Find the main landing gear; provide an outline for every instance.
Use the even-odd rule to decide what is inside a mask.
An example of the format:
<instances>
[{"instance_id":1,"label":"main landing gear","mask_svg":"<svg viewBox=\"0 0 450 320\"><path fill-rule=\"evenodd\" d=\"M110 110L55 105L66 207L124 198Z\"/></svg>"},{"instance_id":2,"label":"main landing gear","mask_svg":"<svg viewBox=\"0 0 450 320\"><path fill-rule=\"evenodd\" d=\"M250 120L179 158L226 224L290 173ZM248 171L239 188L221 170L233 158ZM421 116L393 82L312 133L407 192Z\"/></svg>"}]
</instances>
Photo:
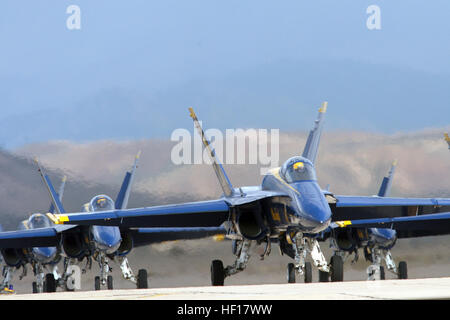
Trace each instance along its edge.
<instances>
[{"instance_id":1,"label":"main landing gear","mask_svg":"<svg viewBox=\"0 0 450 320\"><path fill-rule=\"evenodd\" d=\"M399 262L398 268L396 265L389 250L385 250L377 248L370 250L369 248L365 248L366 257L369 257L372 264L367 268L368 280L385 280L385 269L381 264L382 260L384 260L388 271L394 274L400 279L408 279L407 268L407 263L404 261Z\"/></svg>"},{"instance_id":2,"label":"main landing gear","mask_svg":"<svg viewBox=\"0 0 450 320\"><path fill-rule=\"evenodd\" d=\"M303 276L304 282L308 283L312 282L312 263L304 261L308 252L310 253L313 263L326 277L327 281L330 274L330 269L317 241L318 240L303 237L302 232L297 232L294 237L290 238L288 242L292 247L293 251L294 263L289 263L287 270L287 279L288 283L296 283L296 274ZM223 286L225 278L244 270L250 257L250 248L252 244L252 240L245 239L243 240L233 240L233 253L237 257L233 265L224 267L221 260L216 260L212 261L210 270L211 272L211 284L214 286ZM338 260L336 263L332 258L332 262L335 266L333 270L343 270L342 267L339 269ZM271 251L267 246L264 255L268 254ZM336 271L331 273L335 275Z\"/></svg>"},{"instance_id":3,"label":"main landing gear","mask_svg":"<svg viewBox=\"0 0 450 320\"><path fill-rule=\"evenodd\" d=\"M100 290L101 286L105 286L106 284L108 290L113 290L113 277L109 274L112 270L109 265L108 257L103 253L99 253L95 259L96 259L99 264L100 270L100 275L95 277L94 282L94 286L95 290ZM147 270L141 268L138 272L138 276L136 278L130 266L126 257L120 256L118 258L123 277L125 279L135 283L138 289L148 288L148 277Z\"/></svg>"},{"instance_id":4,"label":"main landing gear","mask_svg":"<svg viewBox=\"0 0 450 320\"><path fill-rule=\"evenodd\" d=\"M44 273L44 268L42 264L38 263L33 263L33 272L36 277L36 281L32 282L32 293L52 292L56 292L57 284L56 278L55 277L55 273L58 277L57 271L56 271L58 267L54 266L54 273Z\"/></svg>"},{"instance_id":5,"label":"main landing gear","mask_svg":"<svg viewBox=\"0 0 450 320\"><path fill-rule=\"evenodd\" d=\"M234 240L233 247L233 252L237 257L233 265L224 268L221 260L213 260L211 264L211 284L214 286L223 286L225 277L230 276L244 270L246 268L248 261L250 257L250 247L252 243L252 240L244 239L246 240Z\"/></svg>"}]
</instances>

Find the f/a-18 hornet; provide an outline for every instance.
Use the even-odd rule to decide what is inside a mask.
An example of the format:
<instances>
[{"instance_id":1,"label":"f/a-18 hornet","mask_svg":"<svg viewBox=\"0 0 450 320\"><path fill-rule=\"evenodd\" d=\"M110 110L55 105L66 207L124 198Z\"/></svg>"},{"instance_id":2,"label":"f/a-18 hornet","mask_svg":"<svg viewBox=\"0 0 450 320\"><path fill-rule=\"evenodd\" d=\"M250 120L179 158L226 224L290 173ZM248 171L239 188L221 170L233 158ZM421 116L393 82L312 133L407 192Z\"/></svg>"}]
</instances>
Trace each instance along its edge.
<instances>
[{"instance_id":1,"label":"f/a-18 hornet","mask_svg":"<svg viewBox=\"0 0 450 320\"><path fill-rule=\"evenodd\" d=\"M64 280L57 270L57 264L61 259L60 250L56 247L26 247L26 238L22 242L22 248L13 247L17 243L13 235L20 234L25 237L27 230L35 230L40 228L49 227L52 223L48 217L44 214L38 213L34 213L26 220L24 220L19 224L18 231L8 232L4 232L0 230L4 242L9 243L10 247L1 249L1 253L5 261L5 265L2 272L3 278L0 289L11 287L11 281L13 273L15 269L22 268L22 273L19 278L22 279L27 274L27 264L31 265L34 274L37 280L32 283L32 293L47 292L51 292L53 287L59 282L63 282ZM58 192L56 195L61 202L62 200L66 179L65 175ZM54 207L52 203L49 210L50 214L54 212ZM51 272L45 273L44 270L51 267Z\"/></svg>"}]
</instances>

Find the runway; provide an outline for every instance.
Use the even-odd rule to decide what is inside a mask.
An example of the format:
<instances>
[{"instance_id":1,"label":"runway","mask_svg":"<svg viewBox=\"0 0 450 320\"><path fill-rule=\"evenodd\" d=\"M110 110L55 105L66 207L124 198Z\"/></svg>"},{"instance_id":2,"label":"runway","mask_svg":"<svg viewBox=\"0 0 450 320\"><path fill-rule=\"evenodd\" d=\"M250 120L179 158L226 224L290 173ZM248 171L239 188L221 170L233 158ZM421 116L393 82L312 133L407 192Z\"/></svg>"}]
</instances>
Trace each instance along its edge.
<instances>
[{"instance_id":1,"label":"runway","mask_svg":"<svg viewBox=\"0 0 450 320\"><path fill-rule=\"evenodd\" d=\"M450 299L450 277L436 278L399 280L369 281L354 281L327 283L313 283L249 285L234 285L219 287L187 287L143 289L128 289L72 292L64 292L33 294L18 294L0 295L0 300L32 300L36 299L51 300L214 300L218 299L223 300L359 300L412 299Z\"/></svg>"}]
</instances>

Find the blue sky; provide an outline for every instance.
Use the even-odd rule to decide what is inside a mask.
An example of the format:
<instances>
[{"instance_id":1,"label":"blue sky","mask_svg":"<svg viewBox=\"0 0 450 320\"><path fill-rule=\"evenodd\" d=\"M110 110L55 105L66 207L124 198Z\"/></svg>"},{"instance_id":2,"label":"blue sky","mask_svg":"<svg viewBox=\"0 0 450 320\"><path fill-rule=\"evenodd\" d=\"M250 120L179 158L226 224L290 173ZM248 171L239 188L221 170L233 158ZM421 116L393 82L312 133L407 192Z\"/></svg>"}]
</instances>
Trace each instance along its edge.
<instances>
[{"instance_id":1,"label":"blue sky","mask_svg":"<svg viewBox=\"0 0 450 320\"><path fill-rule=\"evenodd\" d=\"M284 127L288 130L309 129L315 110L322 100L329 100L330 116L327 127L333 129L356 129L388 132L448 126L448 121L450 77L450 1L298 1L149 1L93 1L83 0L61 1L8 1L0 3L0 106L0 146L16 147L26 143L56 139L86 141L104 138L123 139L167 137L174 128L190 126L185 110L192 105L215 127ZM381 8L381 30L369 31L366 26L366 8L373 3ZM81 8L81 30L67 30L67 7L74 4ZM292 120L292 114L299 115L297 122Z\"/></svg>"}]
</instances>

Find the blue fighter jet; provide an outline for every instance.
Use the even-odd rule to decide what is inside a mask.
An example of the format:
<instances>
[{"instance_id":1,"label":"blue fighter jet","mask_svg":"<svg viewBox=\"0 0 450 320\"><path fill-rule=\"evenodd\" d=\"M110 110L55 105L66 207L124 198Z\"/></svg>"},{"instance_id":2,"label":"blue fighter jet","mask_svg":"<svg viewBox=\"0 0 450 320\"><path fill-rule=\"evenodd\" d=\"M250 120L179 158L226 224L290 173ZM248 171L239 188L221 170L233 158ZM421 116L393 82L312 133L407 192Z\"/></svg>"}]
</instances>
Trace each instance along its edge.
<instances>
[{"instance_id":1,"label":"blue fighter jet","mask_svg":"<svg viewBox=\"0 0 450 320\"><path fill-rule=\"evenodd\" d=\"M56 283L61 277L58 271L57 265L61 258L59 248L55 247L24 247L20 248L10 247L1 249L1 256L3 256L5 263L2 274L3 278L0 288L7 288L11 286L10 282L15 269L22 268L22 273L18 279L22 279L27 273L27 265L30 264L36 279L32 284L32 293L51 292ZM19 225L17 232L6 232L2 233L5 239L9 240L10 246L14 246L14 239L8 237L13 234L22 233L23 231L32 229L34 230L49 227L53 224L46 214L34 213L26 220L22 221ZM64 175L58 192L56 195L60 201L62 200L66 179ZM48 273L43 272L49 268L53 269ZM52 204L49 210L52 213L54 209Z\"/></svg>"},{"instance_id":2,"label":"blue fighter jet","mask_svg":"<svg viewBox=\"0 0 450 320\"><path fill-rule=\"evenodd\" d=\"M109 264L109 260L118 260L124 278L137 284L138 288L143 288L147 287L147 271L144 269L139 270L137 279L130 267L126 256L130 250L124 249L124 244L119 227L111 226L92 226L88 228L83 228L74 233L66 233L62 242L62 246L65 258L64 264L66 271L70 266L86 258L86 267L92 268L92 259L99 263L100 274L94 278L95 290L100 290L100 287L106 285L108 289L113 289L113 278L110 274L112 269ZM131 172L127 172L118 195L115 202L108 196L103 194L94 196L90 201L82 206L82 212L99 212L117 209L125 209L128 203L131 187L137 167L140 151L135 159ZM65 210L60 202L56 201L50 179L43 172L40 168L43 180L48 189L52 202L58 213L63 213ZM80 241L80 233L85 237L84 246Z\"/></svg>"},{"instance_id":3,"label":"blue fighter jet","mask_svg":"<svg viewBox=\"0 0 450 320\"><path fill-rule=\"evenodd\" d=\"M100 226L94 225L87 227L73 225L61 234L60 242L64 257L64 274L70 276L69 267L86 258L86 267L92 268L92 258L99 264L100 274L94 278L94 290L100 290L101 286L106 285L108 289L113 289L113 278L110 274L112 269L109 264L110 260L118 262L124 278L136 284L138 288L148 288L148 282L147 270L140 269L136 278L128 262L127 256L133 247L170 240L176 240L180 238L193 238L204 237L219 234L225 232L223 228L171 228L162 230L157 228L143 228L122 230L116 226ZM122 210L127 208L131 188L140 155L140 151L135 159L132 170L127 172L115 202L109 196L102 194L94 197L82 207L83 212L90 214L105 212L117 209ZM61 213L66 212L61 203L55 195L52 184L48 176L40 169L41 174L50 196L53 204L57 212ZM59 232L58 225L52 231ZM50 212L47 217L53 217ZM1 245L1 233L0 235L0 247ZM19 238L19 242L24 240Z\"/></svg>"},{"instance_id":4,"label":"blue fighter jet","mask_svg":"<svg viewBox=\"0 0 450 320\"><path fill-rule=\"evenodd\" d=\"M330 239L330 245L334 252L332 259L342 259L343 263L351 254L355 254L352 263L358 262L359 256L359 248L363 249L365 259L373 263L367 268L368 280L372 280L385 279L385 272L384 267L380 265L383 259L388 270L397 275L399 279L407 279L407 265L405 261L401 261L397 267L392 256L390 251L396 243L397 235L395 230L384 228L369 228L347 229L341 229L334 224L335 228L330 227L324 232L322 240ZM379 191L376 197L384 197L389 194L392 183L393 175L398 161L394 161L389 171L388 175L384 177ZM339 270L335 272L334 276L340 279L332 279L332 281L338 281L343 280L343 267L339 266ZM319 281L324 282L328 281L328 274L319 272Z\"/></svg>"},{"instance_id":5,"label":"blue fighter jet","mask_svg":"<svg viewBox=\"0 0 450 320\"><path fill-rule=\"evenodd\" d=\"M234 188L231 183L205 134L192 108L189 113L199 133L223 192L220 199L131 209L121 209L116 207L107 211L51 214L48 216L57 224L63 226L76 226L80 228L87 226L116 226L128 234L135 228L225 228L227 238L232 240L232 250L236 257L234 263L224 267L222 260L213 260L211 264L211 285L223 285L225 278L244 270L250 257L250 247L254 245L264 245L263 257L270 254L272 242L278 243L282 253L294 258L294 263L288 265L288 278L297 273L304 276L305 282L310 282L312 278L311 264L304 262L309 253L315 266L322 272L330 272L332 278L337 269L335 265L343 263L332 260L328 265L317 240L323 231L333 224L347 228L355 219L370 220L376 225L370 227L387 227L379 224L380 219L391 219L411 215L418 215L426 221L432 217L450 217L450 199L424 198L401 198L335 195L328 190L321 189L317 181L315 166L315 161L319 144L323 117L328 106L325 102L319 110L319 116L314 128L308 138L303 154L291 157L279 168L272 169L263 178L260 186ZM54 228L52 237L59 236L64 238L69 231Z\"/></svg>"}]
</instances>

